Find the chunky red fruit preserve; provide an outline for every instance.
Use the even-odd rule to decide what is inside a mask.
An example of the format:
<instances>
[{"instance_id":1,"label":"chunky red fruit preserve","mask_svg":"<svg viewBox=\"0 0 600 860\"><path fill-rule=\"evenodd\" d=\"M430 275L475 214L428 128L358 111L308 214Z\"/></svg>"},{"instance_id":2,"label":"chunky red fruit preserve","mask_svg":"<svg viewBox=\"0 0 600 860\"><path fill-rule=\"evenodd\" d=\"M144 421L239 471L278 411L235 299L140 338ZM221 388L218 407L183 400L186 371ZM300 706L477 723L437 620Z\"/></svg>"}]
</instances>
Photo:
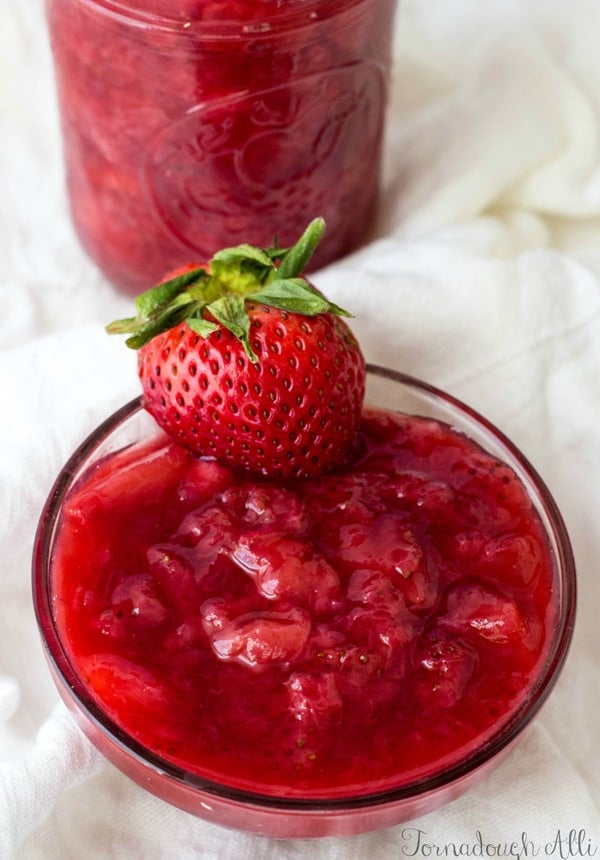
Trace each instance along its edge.
<instances>
[{"instance_id":1,"label":"chunky red fruit preserve","mask_svg":"<svg viewBox=\"0 0 600 860\"><path fill-rule=\"evenodd\" d=\"M307 211L324 216L329 231L313 262L318 266L354 248L371 224L375 206L395 0L178 0L46 0L61 112L68 187L75 226L87 251L114 283L136 293L188 259L209 259L218 248L245 242L267 248L277 235L281 247L295 241L305 224Z\"/></svg>"},{"instance_id":2,"label":"chunky red fruit preserve","mask_svg":"<svg viewBox=\"0 0 600 860\"><path fill-rule=\"evenodd\" d=\"M476 747L521 704L546 654L547 636L555 620L551 560L541 523L516 475L461 434L435 421L366 409L351 462L337 472L314 479L278 484L242 475L209 460L196 459L162 436L107 457L81 478L64 505L52 561L55 620L77 672L115 723L152 751L185 770L258 792L289 796L347 796L402 785L457 762Z\"/></svg>"}]
</instances>

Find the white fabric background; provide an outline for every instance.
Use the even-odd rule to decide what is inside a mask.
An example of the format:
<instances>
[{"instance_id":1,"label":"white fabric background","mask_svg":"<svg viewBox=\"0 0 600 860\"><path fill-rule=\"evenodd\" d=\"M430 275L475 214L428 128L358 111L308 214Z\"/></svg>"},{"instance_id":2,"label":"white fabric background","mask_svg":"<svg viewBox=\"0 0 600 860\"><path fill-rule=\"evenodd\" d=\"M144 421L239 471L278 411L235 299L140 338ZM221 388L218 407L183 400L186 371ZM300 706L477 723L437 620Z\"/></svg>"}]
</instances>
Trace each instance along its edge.
<instances>
[{"instance_id":1,"label":"white fabric background","mask_svg":"<svg viewBox=\"0 0 600 860\"><path fill-rule=\"evenodd\" d=\"M407 825L359 838L286 842L232 833L189 816L147 795L104 761L80 734L59 702L44 662L30 602L30 552L37 517L55 474L81 438L115 408L138 392L132 357L119 340L105 337L102 324L128 311L129 303L112 290L79 249L67 215L51 66L41 0L0 1L0 701L0 859L39 860L74 858L236 858L368 858L379 860L432 854L429 846L414 855L414 828L441 851L477 846L478 836L501 852L504 843L525 843L530 855L548 856L558 832L581 831L587 856L600 856L600 530L600 7L598 0L409 0L400 6L382 207L371 245L314 277L320 287L355 312L354 326L369 360L401 369L453 392L492 419L522 448L545 478L566 518L577 558L580 596L576 633L567 666L551 698L522 744L481 786L449 806Z\"/></svg>"}]
</instances>

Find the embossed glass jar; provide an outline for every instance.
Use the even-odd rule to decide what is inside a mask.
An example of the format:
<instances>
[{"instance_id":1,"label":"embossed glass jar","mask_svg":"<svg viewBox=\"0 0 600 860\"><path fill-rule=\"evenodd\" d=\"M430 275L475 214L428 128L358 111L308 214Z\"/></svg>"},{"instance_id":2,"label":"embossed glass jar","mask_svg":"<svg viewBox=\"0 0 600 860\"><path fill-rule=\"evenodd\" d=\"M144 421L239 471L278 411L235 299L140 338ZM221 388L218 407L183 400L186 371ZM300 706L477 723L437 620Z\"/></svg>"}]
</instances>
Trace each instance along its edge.
<instances>
[{"instance_id":1,"label":"embossed glass jar","mask_svg":"<svg viewBox=\"0 0 600 860\"><path fill-rule=\"evenodd\" d=\"M61 116L68 189L73 219L84 248L114 284L131 292L144 288L181 263L210 257L219 247L249 241L267 247L276 235L281 246L295 239L311 216L324 216L328 232L314 264L319 266L351 250L360 242L371 223L376 204L381 145L396 0L119 0L46 0Z\"/></svg>"}]
</instances>

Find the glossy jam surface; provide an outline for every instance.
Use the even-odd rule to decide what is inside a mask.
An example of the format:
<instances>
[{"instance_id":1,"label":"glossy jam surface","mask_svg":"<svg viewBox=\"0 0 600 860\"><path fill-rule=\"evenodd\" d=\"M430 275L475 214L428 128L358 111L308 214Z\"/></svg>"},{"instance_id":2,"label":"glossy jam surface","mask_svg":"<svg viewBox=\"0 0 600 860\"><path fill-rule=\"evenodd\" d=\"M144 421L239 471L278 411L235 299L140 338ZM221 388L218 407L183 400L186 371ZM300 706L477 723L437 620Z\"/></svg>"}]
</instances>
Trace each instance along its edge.
<instances>
[{"instance_id":1,"label":"glossy jam surface","mask_svg":"<svg viewBox=\"0 0 600 860\"><path fill-rule=\"evenodd\" d=\"M211 461L197 460L161 437L108 456L81 477L66 501L56 536L51 575L55 622L76 671L112 720L151 751L183 769L236 787L278 796L339 797L382 790L427 777L472 753L526 698L543 662L555 616L552 563L541 522L516 474L461 434L433 420L366 409L352 461L341 471L313 480L278 485L240 475Z\"/></svg>"},{"instance_id":2,"label":"glossy jam surface","mask_svg":"<svg viewBox=\"0 0 600 860\"><path fill-rule=\"evenodd\" d=\"M218 248L246 242L267 248L276 236L282 246L294 242L306 225L308 212L325 218L329 229L313 263L319 266L354 248L371 225L376 199L395 0L300 0L223 3L201 0L141 4L88 0L46 0L62 122L67 181L75 226L88 253L115 284L135 292L157 282L167 271L192 259L209 259Z\"/></svg>"}]
</instances>

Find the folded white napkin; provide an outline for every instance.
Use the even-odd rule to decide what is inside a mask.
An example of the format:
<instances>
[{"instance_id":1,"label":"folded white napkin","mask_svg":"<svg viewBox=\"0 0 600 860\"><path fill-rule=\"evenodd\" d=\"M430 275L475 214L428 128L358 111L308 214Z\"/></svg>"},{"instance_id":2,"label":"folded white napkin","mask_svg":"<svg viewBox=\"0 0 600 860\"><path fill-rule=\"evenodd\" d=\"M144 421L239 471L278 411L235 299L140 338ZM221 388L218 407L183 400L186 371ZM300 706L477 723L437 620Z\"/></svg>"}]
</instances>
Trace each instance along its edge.
<instances>
[{"instance_id":1,"label":"folded white napkin","mask_svg":"<svg viewBox=\"0 0 600 860\"><path fill-rule=\"evenodd\" d=\"M600 546L597 512L600 508L600 80L598 0L451 0L405 0L400 7L382 206L372 241L356 254L316 274L317 285L356 314L353 325L369 361L400 369L454 393L490 418L518 444L546 480L564 514L576 552L581 600L573 648L556 690L522 743L481 785L447 807L387 831L354 838L287 842L227 831L186 814L148 795L107 763L82 736L59 701L46 668L31 606L29 568L36 519L55 476L72 450L97 423L137 392L134 355L103 332L103 323L127 312L128 302L109 287L81 252L70 226L63 192L59 139L41 0L5 9L0 54L10 73L0 80L0 163L3 169L0 220L0 858L35 860L74 858L386 858L469 855L480 856L600 856L600 630L596 619L600 598Z\"/></svg>"}]
</instances>

